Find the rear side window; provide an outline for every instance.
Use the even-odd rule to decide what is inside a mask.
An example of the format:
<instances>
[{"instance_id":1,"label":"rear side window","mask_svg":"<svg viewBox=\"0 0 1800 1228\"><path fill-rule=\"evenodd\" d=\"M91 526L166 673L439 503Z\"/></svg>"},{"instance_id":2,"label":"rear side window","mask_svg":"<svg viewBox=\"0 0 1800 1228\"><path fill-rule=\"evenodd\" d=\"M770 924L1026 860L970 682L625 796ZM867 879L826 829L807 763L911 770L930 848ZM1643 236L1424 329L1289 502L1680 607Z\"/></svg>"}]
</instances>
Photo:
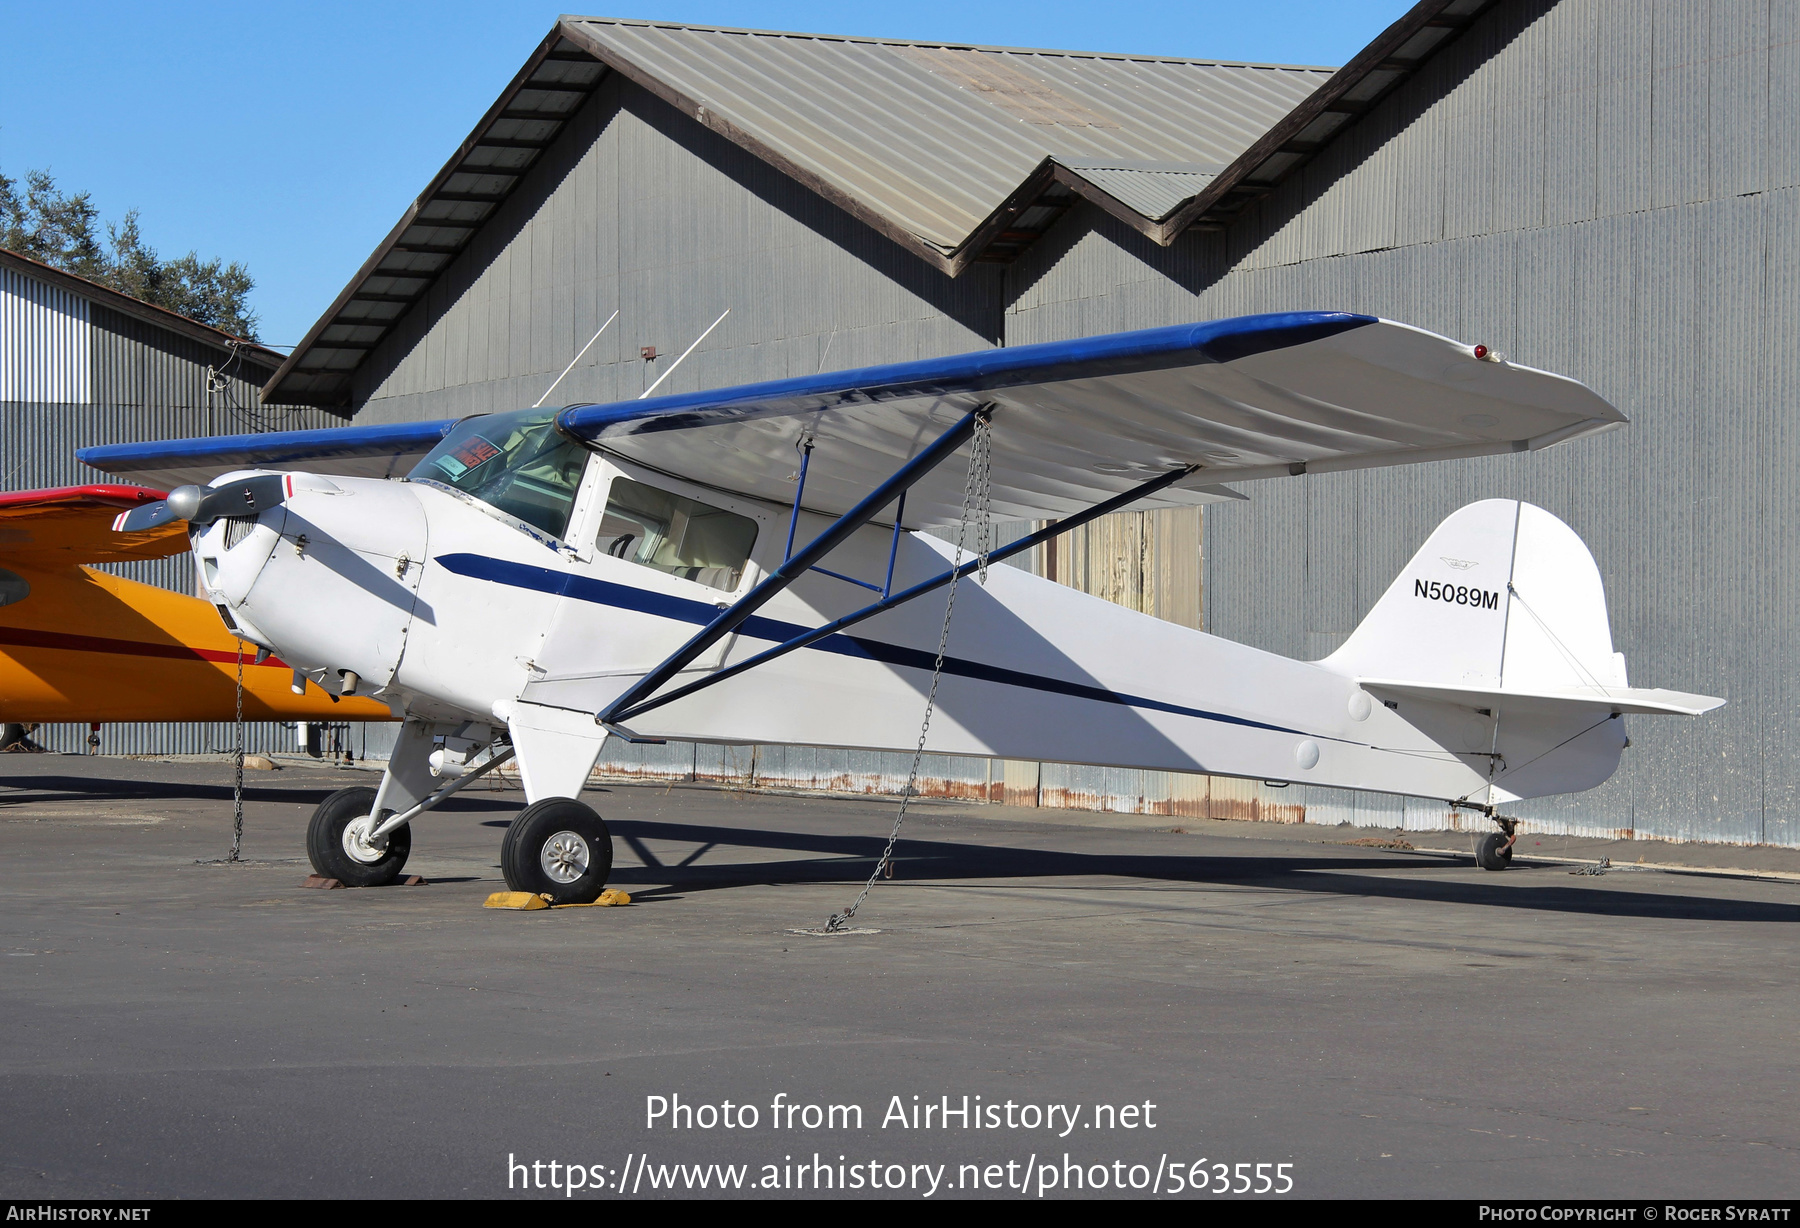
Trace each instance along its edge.
<instances>
[{"instance_id":1,"label":"rear side window","mask_svg":"<svg viewBox=\"0 0 1800 1228\"><path fill-rule=\"evenodd\" d=\"M619 476L613 480L597 543L600 550L613 556L730 593L738 587L757 535L756 520Z\"/></svg>"}]
</instances>

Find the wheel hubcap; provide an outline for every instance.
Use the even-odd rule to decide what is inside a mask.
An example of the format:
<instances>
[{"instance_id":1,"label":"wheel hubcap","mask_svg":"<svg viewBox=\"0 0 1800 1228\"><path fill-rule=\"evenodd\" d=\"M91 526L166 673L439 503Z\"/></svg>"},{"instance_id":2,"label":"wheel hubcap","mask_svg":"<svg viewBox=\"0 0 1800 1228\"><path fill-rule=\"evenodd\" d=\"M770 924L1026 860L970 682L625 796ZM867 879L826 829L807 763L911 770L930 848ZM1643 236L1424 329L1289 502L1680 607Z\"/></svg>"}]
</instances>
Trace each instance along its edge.
<instances>
[{"instance_id":1,"label":"wheel hubcap","mask_svg":"<svg viewBox=\"0 0 1800 1228\"><path fill-rule=\"evenodd\" d=\"M580 834L565 830L552 835L543 845L540 854L540 865L545 874L555 882L566 884L575 882L587 872L590 862L590 852L587 842Z\"/></svg>"},{"instance_id":2,"label":"wheel hubcap","mask_svg":"<svg viewBox=\"0 0 1800 1228\"><path fill-rule=\"evenodd\" d=\"M347 856L361 864L375 864L385 855L387 842L385 837L377 844L370 841L369 834L374 828L373 816L364 816L347 823L342 834L342 846Z\"/></svg>"}]
</instances>

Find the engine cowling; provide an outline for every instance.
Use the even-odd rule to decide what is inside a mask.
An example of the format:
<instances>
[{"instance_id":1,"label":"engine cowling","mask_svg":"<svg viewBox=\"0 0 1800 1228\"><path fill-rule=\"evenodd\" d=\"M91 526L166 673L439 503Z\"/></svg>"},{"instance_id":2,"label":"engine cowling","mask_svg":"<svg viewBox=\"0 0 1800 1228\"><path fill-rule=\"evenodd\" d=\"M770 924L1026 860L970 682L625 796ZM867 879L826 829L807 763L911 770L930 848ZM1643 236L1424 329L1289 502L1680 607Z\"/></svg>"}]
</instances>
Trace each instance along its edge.
<instances>
[{"instance_id":1,"label":"engine cowling","mask_svg":"<svg viewBox=\"0 0 1800 1228\"><path fill-rule=\"evenodd\" d=\"M417 608L418 585L427 546L426 516L407 484L374 479L338 478L322 480L295 475L283 504L248 518L226 518L207 526L193 541L203 586L241 633L333 687L334 678L353 671L369 691L388 686L397 671Z\"/></svg>"}]
</instances>

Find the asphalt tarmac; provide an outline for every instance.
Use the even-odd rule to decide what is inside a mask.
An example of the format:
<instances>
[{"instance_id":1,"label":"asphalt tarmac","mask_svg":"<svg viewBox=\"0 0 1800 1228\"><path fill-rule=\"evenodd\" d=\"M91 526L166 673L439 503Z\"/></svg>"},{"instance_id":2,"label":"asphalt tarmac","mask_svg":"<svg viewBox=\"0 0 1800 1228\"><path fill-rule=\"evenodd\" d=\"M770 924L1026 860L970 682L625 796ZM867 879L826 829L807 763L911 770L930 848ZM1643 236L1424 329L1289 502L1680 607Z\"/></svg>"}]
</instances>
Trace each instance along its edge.
<instances>
[{"instance_id":1,"label":"asphalt tarmac","mask_svg":"<svg viewBox=\"0 0 1800 1228\"><path fill-rule=\"evenodd\" d=\"M1370 831L1086 816L941 803L914 806L893 880L879 882L857 920L869 932L823 938L803 933L849 902L885 840L895 802L752 795L700 788L612 785L584 795L609 819L629 908L491 911L501 831L524 802L517 790L471 791L417 825L411 866L429 886L327 891L302 889L306 817L326 791L373 778L309 765L251 774L242 865L223 865L232 815L228 765L0 755L0 1194L8 1198L553 1196L598 1199L678 1195L805 1196L944 1198L1172 1192L1180 1184L1279 1189L1307 1197L1778 1198L1800 1186L1799 880L1527 862L1499 875L1475 870L1463 837L1412 838L1458 855L1349 845ZM1688 862L1800 872L1800 853L1687 849Z\"/></svg>"}]
</instances>

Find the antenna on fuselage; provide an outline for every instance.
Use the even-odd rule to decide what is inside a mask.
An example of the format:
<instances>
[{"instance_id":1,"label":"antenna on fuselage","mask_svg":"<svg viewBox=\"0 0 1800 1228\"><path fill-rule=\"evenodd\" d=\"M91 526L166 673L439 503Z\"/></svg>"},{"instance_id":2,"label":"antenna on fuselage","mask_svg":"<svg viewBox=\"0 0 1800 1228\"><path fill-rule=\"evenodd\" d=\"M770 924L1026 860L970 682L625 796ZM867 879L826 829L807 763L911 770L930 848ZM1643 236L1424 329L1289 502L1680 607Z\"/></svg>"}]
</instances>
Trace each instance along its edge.
<instances>
[{"instance_id":1,"label":"antenna on fuselage","mask_svg":"<svg viewBox=\"0 0 1800 1228\"><path fill-rule=\"evenodd\" d=\"M616 309L607 320L549 387L532 408L541 407L543 403L591 347L606 330L619 314L620 310Z\"/></svg>"}]
</instances>

